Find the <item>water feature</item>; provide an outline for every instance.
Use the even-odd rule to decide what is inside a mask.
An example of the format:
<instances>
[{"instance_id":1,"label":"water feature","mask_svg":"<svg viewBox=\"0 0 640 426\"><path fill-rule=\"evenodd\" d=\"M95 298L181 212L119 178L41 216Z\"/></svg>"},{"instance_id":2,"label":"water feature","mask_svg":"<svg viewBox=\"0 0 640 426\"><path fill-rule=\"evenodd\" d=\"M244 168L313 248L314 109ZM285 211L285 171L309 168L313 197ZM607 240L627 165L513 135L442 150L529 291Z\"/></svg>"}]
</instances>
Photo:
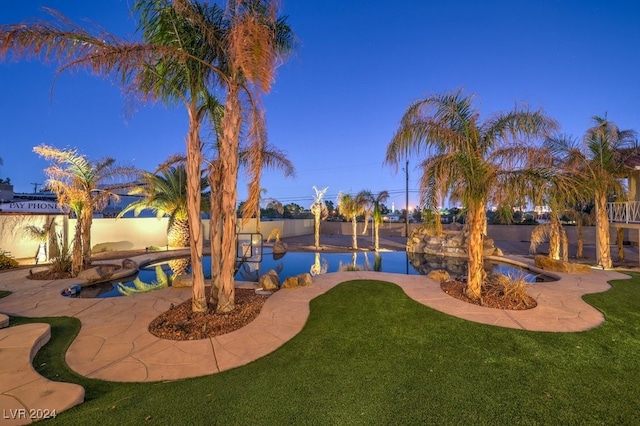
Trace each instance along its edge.
<instances>
[{"instance_id":1,"label":"water feature","mask_svg":"<svg viewBox=\"0 0 640 426\"><path fill-rule=\"evenodd\" d=\"M246 263L241 265L235 277L236 280L257 282L260 276L272 269L278 272L281 282L287 277L305 273L318 274L350 270L366 270L415 275L425 275L435 269L445 269L455 278L466 276L466 258L416 255L402 251L394 252L383 252L378 255L372 252L336 253L290 252L283 255L276 255L266 250L261 263ZM176 267L184 268L184 257L178 262L174 259L148 265L140 270L136 277L126 281L103 283L84 287L80 293L80 297L96 297L101 298L135 294L169 286ZM511 276L520 277L531 283L554 280L553 278L507 263L492 261L485 261L486 270ZM206 256L202 261L206 279L210 278L210 257Z\"/></svg>"}]
</instances>

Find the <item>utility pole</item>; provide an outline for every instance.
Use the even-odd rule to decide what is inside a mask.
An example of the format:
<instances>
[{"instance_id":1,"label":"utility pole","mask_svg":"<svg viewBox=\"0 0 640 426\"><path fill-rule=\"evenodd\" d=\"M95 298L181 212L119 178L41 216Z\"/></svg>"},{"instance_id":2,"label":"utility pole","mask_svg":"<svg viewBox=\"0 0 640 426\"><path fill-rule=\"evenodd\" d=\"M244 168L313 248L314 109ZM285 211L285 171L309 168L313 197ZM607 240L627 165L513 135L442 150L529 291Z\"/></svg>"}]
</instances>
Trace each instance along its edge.
<instances>
[{"instance_id":1,"label":"utility pole","mask_svg":"<svg viewBox=\"0 0 640 426\"><path fill-rule=\"evenodd\" d=\"M33 192L34 194L37 193L37 189L39 185L40 186L42 185L38 183L30 183L34 185L34 190Z\"/></svg>"},{"instance_id":2,"label":"utility pole","mask_svg":"<svg viewBox=\"0 0 640 426\"><path fill-rule=\"evenodd\" d=\"M408 166L409 162L407 158L406 163L405 169L406 179L406 185L405 214L405 233L408 240L409 237L409 192L408 188L409 184L409 179Z\"/></svg>"}]
</instances>

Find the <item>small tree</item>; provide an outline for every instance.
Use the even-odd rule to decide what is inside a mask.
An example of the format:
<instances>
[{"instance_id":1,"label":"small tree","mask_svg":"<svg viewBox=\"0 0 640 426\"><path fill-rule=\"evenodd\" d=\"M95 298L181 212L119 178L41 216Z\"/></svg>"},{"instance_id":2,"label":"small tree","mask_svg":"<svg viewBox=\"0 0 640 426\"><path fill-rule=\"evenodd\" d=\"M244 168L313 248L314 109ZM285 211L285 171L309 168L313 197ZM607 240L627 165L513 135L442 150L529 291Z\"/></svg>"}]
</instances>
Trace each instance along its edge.
<instances>
[{"instance_id":1,"label":"small tree","mask_svg":"<svg viewBox=\"0 0 640 426\"><path fill-rule=\"evenodd\" d=\"M140 195L141 198L131 203L118 214L118 218L132 210L137 217L143 210L151 210L160 218L166 215L169 217L167 233L167 242L170 247L190 247L190 236L187 211L187 173L183 163L173 166L169 166L174 160L170 159L167 163L160 165L155 173L143 172L142 179L142 184L134 187L129 191L129 195ZM206 188L208 184L206 178L201 178L200 188Z\"/></svg>"},{"instance_id":2,"label":"small tree","mask_svg":"<svg viewBox=\"0 0 640 426\"><path fill-rule=\"evenodd\" d=\"M627 174L625 163L627 158L635 153L637 146L636 133L632 130L620 130L614 122L610 121L605 117L593 116L594 126L588 129L584 137L582 147L573 139L566 137L551 138L547 140L547 146L554 155L565 158L565 162L578 176L585 189L583 200L593 198L595 206L596 238L596 249L598 264L604 268L612 268L609 226L606 204L610 196L622 196L624 192L620 179Z\"/></svg>"},{"instance_id":3,"label":"small tree","mask_svg":"<svg viewBox=\"0 0 640 426\"><path fill-rule=\"evenodd\" d=\"M119 195L114 191L129 187L130 183L113 183L118 179L126 177L134 177L138 175L138 171L130 167L115 167L115 159L109 157L96 162L89 161L86 157L78 153L75 149L71 150L59 149L45 145L41 145L33 148L34 152L47 159L52 161L52 165L44 171L49 177L47 185L57 196L57 200L62 209L73 211L77 218L72 255L73 262L72 271L73 276L91 263L91 227L94 212L101 211L111 199L119 200Z\"/></svg>"},{"instance_id":4,"label":"small tree","mask_svg":"<svg viewBox=\"0 0 640 426\"><path fill-rule=\"evenodd\" d=\"M366 223L368 223L369 214L372 218L374 233L374 250L379 252L379 228L383 221L382 215L383 215L384 202L388 200L389 196L388 191L384 190L375 195L371 191L365 190L359 193L356 198L361 199L365 207L365 227L363 233L366 233Z\"/></svg>"},{"instance_id":5,"label":"small tree","mask_svg":"<svg viewBox=\"0 0 640 426\"><path fill-rule=\"evenodd\" d=\"M319 247L320 243L320 221L326 219L328 215L328 211L325 204L323 203L322 199L328 188L328 186L321 190L318 190L315 184L312 188L314 189L315 193L314 203L311 205L310 209L314 217L314 238L316 251Z\"/></svg>"},{"instance_id":6,"label":"small tree","mask_svg":"<svg viewBox=\"0 0 640 426\"><path fill-rule=\"evenodd\" d=\"M50 231L55 222L51 221L49 225L42 226L30 225L23 227L23 234L25 237L35 241L38 243L38 249L35 256L35 260L37 265L40 261L47 261L49 258L49 252L47 248L47 244L50 239Z\"/></svg>"},{"instance_id":7,"label":"small tree","mask_svg":"<svg viewBox=\"0 0 640 426\"><path fill-rule=\"evenodd\" d=\"M358 250L357 241L357 216L358 216L364 213L364 207L366 202L364 198L347 194L340 192L338 196L338 207L341 213L349 219L352 223L352 247L354 250Z\"/></svg>"}]
</instances>

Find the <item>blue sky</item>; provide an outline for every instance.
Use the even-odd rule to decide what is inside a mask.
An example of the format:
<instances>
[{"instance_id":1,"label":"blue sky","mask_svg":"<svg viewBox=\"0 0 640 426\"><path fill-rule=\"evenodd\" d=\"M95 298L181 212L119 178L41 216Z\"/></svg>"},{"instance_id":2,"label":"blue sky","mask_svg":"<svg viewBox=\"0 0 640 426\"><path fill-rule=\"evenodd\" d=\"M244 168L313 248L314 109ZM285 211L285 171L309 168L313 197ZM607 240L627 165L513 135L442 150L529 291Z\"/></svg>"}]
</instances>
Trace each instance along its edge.
<instances>
[{"instance_id":1,"label":"blue sky","mask_svg":"<svg viewBox=\"0 0 640 426\"><path fill-rule=\"evenodd\" d=\"M581 139L593 116L606 114L622 128L640 130L640 30L640 6L637 1L495 0L475 1L283 0L283 9L298 39L298 49L278 71L273 91L265 100L270 142L285 151L297 169L297 178L286 179L278 172L266 172L262 184L267 196L308 207L314 194L312 186L329 187L326 199L334 200L339 191L349 192L390 190L396 208L404 207L405 175L383 164L386 148L407 105L423 96L461 89L476 96L476 104L484 118L522 103L544 110L561 124L561 131ZM0 177L9 177L18 192L30 192L47 178L42 171L48 164L31 151L41 142L58 147L75 148L92 159L113 156L121 165L131 165L151 171L171 154L184 152L187 121L185 110L157 105L130 105L114 83L79 72L58 76L52 98L50 94L56 67L33 61L7 61L0 63L0 156L3 160ZM136 22L128 13L133 0L91 2L24 0L3 8L0 23L16 23L33 16L44 16L39 8L49 5L78 22L86 18L123 37L134 38ZM410 158L410 206L416 205L419 172L414 168L419 158ZM239 184L239 199L247 196L243 180Z\"/></svg>"}]
</instances>

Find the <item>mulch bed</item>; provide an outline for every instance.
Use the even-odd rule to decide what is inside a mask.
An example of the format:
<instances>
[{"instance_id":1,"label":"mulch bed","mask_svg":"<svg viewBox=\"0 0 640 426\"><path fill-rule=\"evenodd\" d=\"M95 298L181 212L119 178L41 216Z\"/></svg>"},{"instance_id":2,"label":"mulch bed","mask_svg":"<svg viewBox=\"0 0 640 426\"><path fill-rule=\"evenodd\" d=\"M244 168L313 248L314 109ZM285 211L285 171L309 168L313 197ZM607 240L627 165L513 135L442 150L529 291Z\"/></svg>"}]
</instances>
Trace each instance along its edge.
<instances>
[{"instance_id":1,"label":"mulch bed","mask_svg":"<svg viewBox=\"0 0 640 426\"><path fill-rule=\"evenodd\" d=\"M524 303L521 301L517 302L500 297L495 294L488 294L484 291L480 300L475 300L470 298L465 294L466 284L455 280L441 281L441 288L446 294L468 303L485 307L510 310L523 310L530 309L536 306L537 302L529 296L525 296L529 299Z\"/></svg>"},{"instance_id":2,"label":"mulch bed","mask_svg":"<svg viewBox=\"0 0 640 426\"><path fill-rule=\"evenodd\" d=\"M207 313L192 313L191 299L171 308L152 321L148 330L154 335L161 338L172 340L195 340L209 338L225 334L243 327L255 319L260 312L269 295L257 295L253 289L237 289L235 291L235 308L233 312L226 314L219 314L215 313L216 306L209 304ZM206 287L205 292L208 301L210 292L210 287Z\"/></svg>"}]
</instances>

